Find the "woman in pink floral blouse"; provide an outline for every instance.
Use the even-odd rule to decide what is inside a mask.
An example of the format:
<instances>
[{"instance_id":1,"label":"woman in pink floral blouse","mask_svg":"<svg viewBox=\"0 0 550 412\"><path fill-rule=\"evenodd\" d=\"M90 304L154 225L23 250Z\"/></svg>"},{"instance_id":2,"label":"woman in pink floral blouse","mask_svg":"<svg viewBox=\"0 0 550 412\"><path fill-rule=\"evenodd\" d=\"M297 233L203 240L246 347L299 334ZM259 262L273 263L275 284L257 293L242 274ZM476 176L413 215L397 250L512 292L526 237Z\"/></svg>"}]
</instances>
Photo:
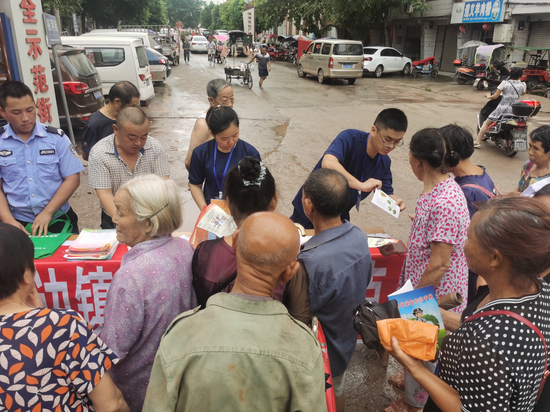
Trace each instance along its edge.
<instances>
[{"instance_id":1,"label":"woman in pink floral blouse","mask_svg":"<svg viewBox=\"0 0 550 412\"><path fill-rule=\"evenodd\" d=\"M456 166L459 160L458 154L451 150L443 137L437 129L425 129L416 133L411 139L409 159L412 170L416 177L423 182L424 188L417 202L414 218L408 241L408 253L401 273L400 286L410 279L415 289L430 285L434 287L437 298L453 292L460 292L466 303L468 276L467 262L463 251L468 227L470 222L466 199L459 185L454 181L454 177L448 173L446 168ZM455 312L462 313L465 303L452 310Z\"/></svg>"},{"instance_id":2,"label":"woman in pink floral blouse","mask_svg":"<svg viewBox=\"0 0 550 412\"><path fill-rule=\"evenodd\" d=\"M453 152L447 140L435 129L422 129L411 138L409 160L414 175L425 185L418 200L408 242L408 250L400 278L399 287L410 279L414 289L433 285L437 298L453 292L461 293L466 303L468 282L468 269L464 251L467 230L470 222L466 199L459 185L454 181L454 177L447 172L447 168L456 166L459 161L458 153ZM406 374L405 381L407 406L412 410L411 405L417 408L422 408L429 395ZM452 310L461 314L466 304L465 303Z\"/></svg>"}]
</instances>

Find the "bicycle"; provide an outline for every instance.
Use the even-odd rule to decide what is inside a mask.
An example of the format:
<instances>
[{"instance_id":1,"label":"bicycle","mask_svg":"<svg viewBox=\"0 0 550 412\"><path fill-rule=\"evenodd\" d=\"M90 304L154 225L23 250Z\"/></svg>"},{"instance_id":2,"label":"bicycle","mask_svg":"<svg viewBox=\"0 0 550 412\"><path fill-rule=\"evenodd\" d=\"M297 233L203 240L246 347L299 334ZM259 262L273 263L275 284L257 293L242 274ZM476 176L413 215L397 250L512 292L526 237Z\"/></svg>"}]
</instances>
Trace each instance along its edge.
<instances>
[{"instance_id":1,"label":"bicycle","mask_svg":"<svg viewBox=\"0 0 550 412\"><path fill-rule=\"evenodd\" d=\"M211 67L215 67L216 63L215 58L215 54L213 53L209 53L208 56L208 60L209 64Z\"/></svg>"},{"instance_id":2,"label":"bicycle","mask_svg":"<svg viewBox=\"0 0 550 412\"><path fill-rule=\"evenodd\" d=\"M249 87L249 89L252 89L253 85L253 79L251 71L252 65L249 63L241 62L246 64L246 70L245 68L243 79L243 83Z\"/></svg>"}]
</instances>

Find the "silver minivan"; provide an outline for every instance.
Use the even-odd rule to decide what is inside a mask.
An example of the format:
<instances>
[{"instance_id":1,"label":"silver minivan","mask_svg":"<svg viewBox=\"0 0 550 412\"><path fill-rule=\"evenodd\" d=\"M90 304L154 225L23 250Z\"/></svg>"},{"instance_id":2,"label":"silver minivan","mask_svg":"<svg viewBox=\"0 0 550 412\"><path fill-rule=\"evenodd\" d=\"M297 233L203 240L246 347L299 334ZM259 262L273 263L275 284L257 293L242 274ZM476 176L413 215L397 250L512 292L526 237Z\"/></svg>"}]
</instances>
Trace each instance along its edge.
<instances>
[{"instance_id":1,"label":"silver minivan","mask_svg":"<svg viewBox=\"0 0 550 412\"><path fill-rule=\"evenodd\" d=\"M352 40L320 39L313 41L303 53L299 61L297 72L299 77L305 77L309 74L317 77L319 83L324 83L329 79L347 79L350 84L354 84L357 78L363 77L363 46L361 42Z\"/></svg>"}]
</instances>

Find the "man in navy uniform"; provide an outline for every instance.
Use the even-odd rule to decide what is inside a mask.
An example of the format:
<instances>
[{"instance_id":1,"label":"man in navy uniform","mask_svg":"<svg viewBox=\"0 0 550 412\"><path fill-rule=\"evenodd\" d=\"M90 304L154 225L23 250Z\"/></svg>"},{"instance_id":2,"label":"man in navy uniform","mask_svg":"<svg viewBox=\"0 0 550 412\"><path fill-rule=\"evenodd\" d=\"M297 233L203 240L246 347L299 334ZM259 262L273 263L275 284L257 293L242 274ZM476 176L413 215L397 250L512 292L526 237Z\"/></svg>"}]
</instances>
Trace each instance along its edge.
<instances>
[{"instance_id":1,"label":"man in navy uniform","mask_svg":"<svg viewBox=\"0 0 550 412\"><path fill-rule=\"evenodd\" d=\"M62 130L42 124L36 120L36 107L31 90L23 83L16 81L9 81L0 86L0 114L9 124L0 129L0 211L0 221L14 226L26 231L25 226L31 224L31 234L41 236L49 232L56 233L61 232L67 220L71 223L73 233L78 233L78 218L69 205L68 200L79 186L80 180L79 172L83 170L83 166L68 138L64 134ZM50 221L61 219L50 226Z\"/></svg>"},{"instance_id":2,"label":"man in navy uniform","mask_svg":"<svg viewBox=\"0 0 550 412\"><path fill-rule=\"evenodd\" d=\"M381 111L377 116L369 132L352 129L345 130L339 134L326 151L315 167L313 171L323 168L333 169L339 172L348 180L350 196L348 206L341 216L342 220L350 220L350 211L355 205L359 211L360 202L366 198L374 189L379 188L395 200L402 212L405 208L403 200L395 196L392 184L391 161L388 155L395 148L403 144L403 140L408 124L407 117L401 110L394 108L389 108ZM307 229L313 229L313 225L306 215L302 203L303 185L296 195L292 203L294 208L291 220Z\"/></svg>"}]
</instances>

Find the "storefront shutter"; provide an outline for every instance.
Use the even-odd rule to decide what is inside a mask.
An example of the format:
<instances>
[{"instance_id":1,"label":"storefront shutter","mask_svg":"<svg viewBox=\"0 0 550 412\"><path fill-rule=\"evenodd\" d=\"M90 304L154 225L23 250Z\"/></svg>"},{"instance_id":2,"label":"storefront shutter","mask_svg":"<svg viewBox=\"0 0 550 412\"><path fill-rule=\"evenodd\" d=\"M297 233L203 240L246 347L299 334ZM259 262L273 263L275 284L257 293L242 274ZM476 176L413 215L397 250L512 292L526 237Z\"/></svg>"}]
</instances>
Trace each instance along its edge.
<instances>
[{"instance_id":1,"label":"storefront shutter","mask_svg":"<svg viewBox=\"0 0 550 412\"><path fill-rule=\"evenodd\" d=\"M530 29L528 45L530 47L539 47L543 48L550 49L550 22L530 22Z\"/></svg>"}]
</instances>

